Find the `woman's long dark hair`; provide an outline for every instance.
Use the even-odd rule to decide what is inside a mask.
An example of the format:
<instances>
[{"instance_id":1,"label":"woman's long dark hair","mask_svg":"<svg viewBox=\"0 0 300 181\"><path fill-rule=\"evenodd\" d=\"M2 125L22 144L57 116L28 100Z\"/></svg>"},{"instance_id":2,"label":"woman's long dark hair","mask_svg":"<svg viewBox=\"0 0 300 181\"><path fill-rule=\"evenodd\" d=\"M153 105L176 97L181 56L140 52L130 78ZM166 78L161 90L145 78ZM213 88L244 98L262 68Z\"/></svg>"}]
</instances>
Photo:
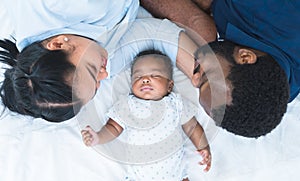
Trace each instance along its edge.
<instances>
[{"instance_id":1,"label":"woman's long dark hair","mask_svg":"<svg viewBox=\"0 0 300 181\"><path fill-rule=\"evenodd\" d=\"M0 40L0 46L2 49L0 52L0 62L7 64L4 78L0 90L3 105L12 111L25 115L29 115L38 118L42 118L51 122L62 122L75 116L74 106L82 106L80 101L72 95L72 82L68 81L72 79L76 67L68 61L66 52L59 50L51 51L43 47L40 42L33 43L20 52L17 49L15 43L9 40Z\"/></svg>"}]
</instances>

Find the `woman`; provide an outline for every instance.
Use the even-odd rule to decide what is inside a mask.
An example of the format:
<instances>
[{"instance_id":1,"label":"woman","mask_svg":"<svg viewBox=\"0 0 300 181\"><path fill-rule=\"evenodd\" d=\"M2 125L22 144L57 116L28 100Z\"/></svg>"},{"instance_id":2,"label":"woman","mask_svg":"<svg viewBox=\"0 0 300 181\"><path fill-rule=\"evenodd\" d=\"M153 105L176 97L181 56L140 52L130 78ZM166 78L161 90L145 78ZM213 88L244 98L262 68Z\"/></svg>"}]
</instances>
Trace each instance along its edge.
<instances>
[{"instance_id":1,"label":"woman","mask_svg":"<svg viewBox=\"0 0 300 181\"><path fill-rule=\"evenodd\" d=\"M43 118L51 122L60 122L72 118L94 95L100 84L100 80L113 76L122 70L139 51L148 48L154 48L161 49L170 56L180 69L190 77L192 76L193 63L191 54L197 48L184 33L179 33L183 30L166 20L144 19L133 21L137 14L139 2L134 0L123 2L115 1L95 2L89 3L70 0L66 2L57 1L38 2L30 0L28 1L19 1L17 6L12 6L11 2L7 1L7 7L13 7L10 16L15 24L15 34L17 49L13 42L2 41L0 46L7 51L1 53L1 61L11 66L5 73L5 79L1 89L1 96L4 104L11 110L26 115ZM178 48L178 44L186 49ZM29 22L34 26L28 26Z\"/></svg>"}]
</instances>

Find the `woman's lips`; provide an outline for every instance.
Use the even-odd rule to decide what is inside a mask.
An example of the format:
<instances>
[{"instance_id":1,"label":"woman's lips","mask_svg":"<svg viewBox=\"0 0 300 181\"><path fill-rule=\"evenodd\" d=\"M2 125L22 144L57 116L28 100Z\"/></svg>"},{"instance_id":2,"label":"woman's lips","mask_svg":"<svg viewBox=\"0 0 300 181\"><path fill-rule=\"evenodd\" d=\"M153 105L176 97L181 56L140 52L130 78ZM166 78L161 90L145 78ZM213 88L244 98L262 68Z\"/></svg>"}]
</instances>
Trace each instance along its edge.
<instances>
[{"instance_id":1,"label":"woman's lips","mask_svg":"<svg viewBox=\"0 0 300 181\"><path fill-rule=\"evenodd\" d=\"M105 67L106 69L107 63L107 58L103 57L102 58L102 64L103 62L102 67Z\"/></svg>"}]
</instances>

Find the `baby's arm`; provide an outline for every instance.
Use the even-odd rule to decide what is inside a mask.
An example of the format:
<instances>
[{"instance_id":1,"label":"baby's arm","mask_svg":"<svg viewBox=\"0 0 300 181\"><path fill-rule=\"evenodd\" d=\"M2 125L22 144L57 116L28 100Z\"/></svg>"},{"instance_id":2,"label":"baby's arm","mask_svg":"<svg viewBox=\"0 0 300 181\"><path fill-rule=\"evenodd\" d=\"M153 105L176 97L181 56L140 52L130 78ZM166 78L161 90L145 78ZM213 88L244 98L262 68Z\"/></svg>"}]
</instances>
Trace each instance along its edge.
<instances>
[{"instance_id":1,"label":"baby's arm","mask_svg":"<svg viewBox=\"0 0 300 181\"><path fill-rule=\"evenodd\" d=\"M198 164L202 165L206 165L206 167L204 170L204 171L208 172L211 166L211 154L209 145L203 129L201 125L198 122L194 116L193 118L182 126L185 133L191 140L195 147L202 157L204 159Z\"/></svg>"},{"instance_id":2,"label":"baby's arm","mask_svg":"<svg viewBox=\"0 0 300 181\"><path fill-rule=\"evenodd\" d=\"M89 126L88 126L83 130L81 132L83 140L86 146L93 146L99 144L103 144L108 142L114 139L120 135L122 133L123 129L118 123L111 119L109 119L106 124L106 125L103 126L100 131L96 132Z\"/></svg>"}]
</instances>

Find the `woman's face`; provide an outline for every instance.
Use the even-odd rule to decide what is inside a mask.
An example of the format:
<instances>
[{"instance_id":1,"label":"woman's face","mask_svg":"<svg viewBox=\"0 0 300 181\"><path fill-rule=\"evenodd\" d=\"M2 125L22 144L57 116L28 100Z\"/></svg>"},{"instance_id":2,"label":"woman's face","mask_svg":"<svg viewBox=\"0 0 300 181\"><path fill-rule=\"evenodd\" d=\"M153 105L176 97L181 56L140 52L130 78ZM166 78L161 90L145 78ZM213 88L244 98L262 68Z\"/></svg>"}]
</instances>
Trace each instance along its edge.
<instances>
[{"instance_id":1,"label":"woman's face","mask_svg":"<svg viewBox=\"0 0 300 181\"><path fill-rule=\"evenodd\" d=\"M91 100L95 94L97 89L100 87L100 81L106 78L108 74L106 70L107 60L108 54L106 50L94 41L83 37L78 36L74 36L70 35L68 41L71 45L72 48L69 51L69 58L72 63L76 66L76 70L75 74L73 78L73 93L82 100L84 104Z\"/></svg>"}]
</instances>

